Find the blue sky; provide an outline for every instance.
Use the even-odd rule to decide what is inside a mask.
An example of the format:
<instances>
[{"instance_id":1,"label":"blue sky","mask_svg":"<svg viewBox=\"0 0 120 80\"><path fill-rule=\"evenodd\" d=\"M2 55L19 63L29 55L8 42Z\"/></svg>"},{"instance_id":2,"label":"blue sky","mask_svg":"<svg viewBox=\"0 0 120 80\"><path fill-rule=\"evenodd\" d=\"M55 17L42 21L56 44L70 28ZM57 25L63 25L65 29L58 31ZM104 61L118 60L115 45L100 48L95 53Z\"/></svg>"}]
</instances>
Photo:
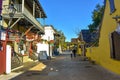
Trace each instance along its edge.
<instances>
[{"instance_id":1,"label":"blue sky","mask_svg":"<svg viewBox=\"0 0 120 80\"><path fill-rule=\"evenodd\" d=\"M88 26L91 22L92 24L92 17L91 19L92 12L95 8L96 4L103 4L103 1L105 0L39 0L47 16L46 21L45 19L45 24L48 25L53 25L57 30L61 30L64 34L66 37L66 41L71 41L71 38L75 38L77 37L77 33L82 29L88 29L87 25Z\"/></svg>"}]
</instances>

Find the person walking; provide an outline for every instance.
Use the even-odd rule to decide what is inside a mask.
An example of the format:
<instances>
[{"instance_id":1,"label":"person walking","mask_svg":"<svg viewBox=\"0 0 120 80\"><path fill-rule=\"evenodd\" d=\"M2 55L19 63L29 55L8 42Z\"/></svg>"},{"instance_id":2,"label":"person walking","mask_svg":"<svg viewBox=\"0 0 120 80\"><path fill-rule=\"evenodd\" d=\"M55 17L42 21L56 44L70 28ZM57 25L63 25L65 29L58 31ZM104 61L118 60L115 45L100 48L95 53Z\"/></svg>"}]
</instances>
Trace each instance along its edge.
<instances>
[{"instance_id":1,"label":"person walking","mask_svg":"<svg viewBox=\"0 0 120 80\"><path fill-rule=\"evenodd\" d=\"M73 49L72 52L74 57L76 57L76 49Z\"/></svg>"}]
</instances>

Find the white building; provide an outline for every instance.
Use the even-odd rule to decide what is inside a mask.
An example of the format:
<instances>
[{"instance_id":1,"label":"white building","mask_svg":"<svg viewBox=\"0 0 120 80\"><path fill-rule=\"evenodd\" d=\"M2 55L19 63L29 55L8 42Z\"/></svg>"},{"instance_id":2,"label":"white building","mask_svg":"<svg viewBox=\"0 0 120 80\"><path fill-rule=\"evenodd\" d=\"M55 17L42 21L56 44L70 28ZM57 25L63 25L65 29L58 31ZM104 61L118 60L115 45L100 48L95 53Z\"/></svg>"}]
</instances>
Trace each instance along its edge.
<instances>
[{"instance_id":1,"label":"white building","mask_svg":"<svg viewBox=\"0 0 120 80\"><path fill-rule=\"evenodd\" d=\"M49 26L45 26L44 29L45 34L42 36L42 39L44 39L48 41L53 40L54 40L54 33L55 33L54 29L52 25L47 25Z\"/></svg>"},{"instance_id":2,"label":"white building","mask_svg":"<svg viewBox=\"0 0 120 80\"><path fill-rule=\"evenodd\" d=\"M44 30L45 34L43 35L42 35L41 39L46 40L48 42L53 42L54 40L54 33L55 33L54 29L52 25L46 25L45 27L44 25ZM39 43L37 44L38 48L37 49L37 53L39 53L41 51L46 51L47 55L47 56L51 56L52 58L53 48L53 43L48 43L42 42L44 43Z\"/></svg>"}]
</instances>

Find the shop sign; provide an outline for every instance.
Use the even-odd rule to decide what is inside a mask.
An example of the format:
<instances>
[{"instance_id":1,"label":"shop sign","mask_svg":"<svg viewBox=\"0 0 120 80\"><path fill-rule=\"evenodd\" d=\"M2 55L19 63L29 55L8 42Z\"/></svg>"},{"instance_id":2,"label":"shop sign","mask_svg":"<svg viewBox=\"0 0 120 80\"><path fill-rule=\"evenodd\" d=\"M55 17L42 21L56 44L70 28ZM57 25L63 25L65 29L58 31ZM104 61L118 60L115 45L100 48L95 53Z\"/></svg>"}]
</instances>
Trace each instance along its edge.
<instances>
[{"instance_id":1,"label":"shop sign","mask_svg":"<svg viewBox=\"0 0 120 80\"><path fill-rule=\"evenodd\" d=\"M16 39L18 43L19 39L19 36L17 34L11 33L9 35L9 40L12 41L16 41Z\"/></svg>"}]
</instances>

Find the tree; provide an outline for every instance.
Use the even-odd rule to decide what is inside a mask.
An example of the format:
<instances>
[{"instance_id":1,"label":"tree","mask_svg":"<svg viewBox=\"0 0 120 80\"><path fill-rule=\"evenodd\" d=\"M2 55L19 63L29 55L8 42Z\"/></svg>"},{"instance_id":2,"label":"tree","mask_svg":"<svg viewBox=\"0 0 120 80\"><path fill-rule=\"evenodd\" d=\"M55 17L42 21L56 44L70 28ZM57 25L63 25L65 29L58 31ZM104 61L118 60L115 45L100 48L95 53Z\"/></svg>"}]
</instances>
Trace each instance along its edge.
<instances>
[{"instance_id":1,"label":"tree","mask_svg":"<svg viewBox=\"0 0 120 80\"><path fill-rule=\"evenodd\" d=\"M61 30L57 32L60 34L59 41L59 47L61 44L61 49L63 50L65 42L66 37L65 36L64 34Z\"/></svg>"},{"instance_id":2,"label":"tree","mask_svg":"<svg viewBox=\"0 0 120 80\"><path fill-rule=\"evenodd\" d=\"M61 30L59 31L56 29L55 28L56 34L57 34L55 38L56 40L55 39L55 44L56 48L64 49L65 44L65 40L66 38L64 34Z\"/></svg>"},{"instance_id":3,"label":"tree","mask_svg":"<svg viewBox=\"0 0 120 80\"><path fill-rule=\"evenodd\" d=\"M98 26L102 20L102 18L104 10L104 6L102 4L102 6L98 4L97 4L95 9L93 10L92 15L92 19L93 23L88 25L90 31L93 32Z\"/></svg>"}]
</instances>

